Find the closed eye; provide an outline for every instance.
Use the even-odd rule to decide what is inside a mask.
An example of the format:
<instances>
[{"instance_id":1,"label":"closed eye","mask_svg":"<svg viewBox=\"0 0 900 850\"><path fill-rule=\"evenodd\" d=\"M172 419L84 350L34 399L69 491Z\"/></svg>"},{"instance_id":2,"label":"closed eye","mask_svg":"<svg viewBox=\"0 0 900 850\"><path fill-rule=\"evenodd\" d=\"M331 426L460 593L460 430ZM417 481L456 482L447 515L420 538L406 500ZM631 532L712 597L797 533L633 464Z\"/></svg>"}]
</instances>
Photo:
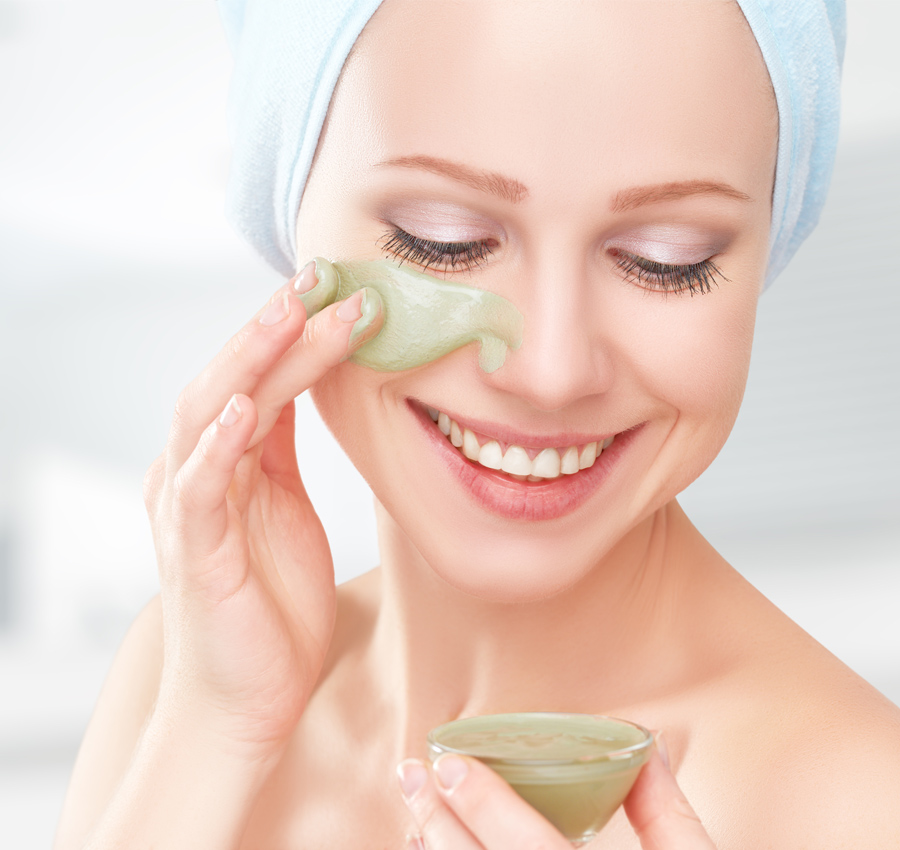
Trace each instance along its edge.
<instances>
[{"instance_id":1,"label":"closed eye","mask_svg":"<svg viewBox=\"0 0 900 850\"><path fill-rule=\"evenodd\" d=\"M711 258L689 264L679 265L662 263L644 258L618 249L611 249L610 253L616 260L616 266L627 280L649 290L679 293L687 292L691 295L708 293L722 281L729 282Z\"/></svg>"},{"instance_id":2,"label":"closed eye","mask_svg":"<svg viewBox=\"0 0 900 850\"><path fill-rule=\"evenodd\" d=\"M396 257L402 261L412 262L424 269L433 268L449 271L468 269L481 265L499 244L496 239L490 239L478 241L442 242L423 239L412 235L395 226L384 234L381 241L383 251Z\"/></svg>"}]
</instances>

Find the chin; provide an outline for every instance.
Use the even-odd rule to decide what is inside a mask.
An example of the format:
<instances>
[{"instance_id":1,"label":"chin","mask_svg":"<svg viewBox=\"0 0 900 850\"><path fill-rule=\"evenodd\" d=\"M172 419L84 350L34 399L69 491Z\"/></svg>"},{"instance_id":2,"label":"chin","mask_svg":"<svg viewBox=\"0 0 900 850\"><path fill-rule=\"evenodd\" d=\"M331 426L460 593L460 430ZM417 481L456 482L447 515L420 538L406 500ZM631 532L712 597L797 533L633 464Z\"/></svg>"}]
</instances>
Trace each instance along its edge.
<instances>
[{"instance_id":1,"label":"chin","mask_svg":"<svg viewBox=\"0 0 900 850\"><path fill-rule=\"evenodd\" d=\"M598 552L594 557L585 557L585 553L565 551L558 541L551 547L542 546L527 538L516 541L486 541L471 537L456 546L438 543L434 535L418 547L433 573L456 591L488 602L500 604L526 604L550 599L572 588L595 568L603 553Z\"/></svg>"},{"instance_id":2,"label":"chin","mask_svg":"<svg viewBox=\"0 0 900 850\"><path fill-rule=\"evenodd\" d=\"M566 522L524 523L501 520L472 506L455 507L445 503L443 512L434 505L423 507L421 500L398 494L385 493L379 500L381 508L380 531L411 553L420 571L437 577L444 588L494 604L528 604L549 600L571 591L602 569L604 559L658 507L652 504L638 516L630 515L626 508L604 514L590 505Z\"/></svg>"}]
</instances>

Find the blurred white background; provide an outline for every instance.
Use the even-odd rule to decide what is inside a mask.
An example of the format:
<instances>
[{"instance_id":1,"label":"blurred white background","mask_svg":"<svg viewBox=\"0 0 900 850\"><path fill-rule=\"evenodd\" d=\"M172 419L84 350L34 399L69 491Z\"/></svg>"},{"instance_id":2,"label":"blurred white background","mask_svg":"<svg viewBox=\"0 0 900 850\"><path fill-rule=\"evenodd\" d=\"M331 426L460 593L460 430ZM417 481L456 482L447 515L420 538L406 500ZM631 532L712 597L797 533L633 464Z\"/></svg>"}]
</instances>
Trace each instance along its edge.
<instances>
[{"instance_id":1,"label":"blurred white background","mask_svg":"<svg viewBox=\"0 0 900 850\"><path fill-rule=\"evenodd\" d=\"M228 158L225 106L230 60L212 0L147 3L0 1L0 582L0 844L19 850L48 847L77 744L112 655L128 624L156 588L154 554L141 499L141 474L163 445L174 397L280 282L230 231L222 215ZM730 443L708 473L682 498L688 513L725 556L810 633L894 700L900 702L900 348L900 58L894 41L900 28L900 5L893 0L850 0L844 122L832 192L819 229L762 302L754 361L744 408ZM341 581L376 564L370 496L305 399L300 399L299 450L304 477L328 529Z\"/></svg>"}]
</instances>

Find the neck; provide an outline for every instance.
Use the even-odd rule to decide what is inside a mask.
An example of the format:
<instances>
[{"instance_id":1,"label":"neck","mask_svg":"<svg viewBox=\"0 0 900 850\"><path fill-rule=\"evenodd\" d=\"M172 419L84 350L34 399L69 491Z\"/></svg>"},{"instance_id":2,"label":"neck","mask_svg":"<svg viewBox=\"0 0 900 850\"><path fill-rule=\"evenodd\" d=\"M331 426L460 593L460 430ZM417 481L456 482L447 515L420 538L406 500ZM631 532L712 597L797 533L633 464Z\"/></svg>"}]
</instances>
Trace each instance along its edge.
<instances>
[{"instance_id":1,"label":"neck","mask_svg":"<svg viewBox=\"0 0 900 850\"><path fill-rule=\"evenodd\" d=\"M671 689L682 667L690 626L688 586L696 584L698 565L696 541L704 542L674 501L635 527L575 586L549 599L521 605L487 602L456 590L432 571L409 539L381 506L377 507L382 561L382 600L372 647L380 678L397 713L401 749L408 753L420 749L427 729L460 716L517 711L563 711L616 714Z\"/></svg>"}]
</instances>

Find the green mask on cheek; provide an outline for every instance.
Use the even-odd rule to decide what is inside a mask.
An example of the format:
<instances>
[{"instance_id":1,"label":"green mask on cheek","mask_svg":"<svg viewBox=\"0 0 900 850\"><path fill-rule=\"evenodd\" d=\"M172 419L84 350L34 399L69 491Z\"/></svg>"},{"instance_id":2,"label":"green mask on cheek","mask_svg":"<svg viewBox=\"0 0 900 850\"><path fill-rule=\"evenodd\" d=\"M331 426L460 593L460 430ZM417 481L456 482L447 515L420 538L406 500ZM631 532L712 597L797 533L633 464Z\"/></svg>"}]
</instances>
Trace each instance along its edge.
<instances>
[{"instance_id":1,"label":"green mask on cheek","mask_svg":"<svg viewBox=\"0 0 900 850\"><path fill-rule=\"evenodd\" d=\"M336 262L315 258L319 282L313 290L300 296L310 316L336 300L342 300L363 287L373 290L380 296L384 312L384 324L378 335L360 347L350 358L353 362L378 371L400 371L426 364L472 342L480 342L479 366L486 372L493 372L503 364L508 349L518 349L522 341L523 316L514 305L499 295L460 283L443 280L397 265L387 260ZM365 310L378 311L377 299L368 299Z\"/></svg>"}]
</instances>

